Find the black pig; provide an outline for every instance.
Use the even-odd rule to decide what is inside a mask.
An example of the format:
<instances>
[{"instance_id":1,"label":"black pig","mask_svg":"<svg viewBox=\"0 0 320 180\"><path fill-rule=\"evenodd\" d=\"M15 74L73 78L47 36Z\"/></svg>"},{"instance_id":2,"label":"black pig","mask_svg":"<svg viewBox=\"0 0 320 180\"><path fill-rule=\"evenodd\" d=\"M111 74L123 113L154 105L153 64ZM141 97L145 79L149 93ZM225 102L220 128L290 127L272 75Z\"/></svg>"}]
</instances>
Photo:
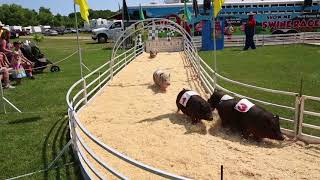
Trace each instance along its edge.
<instances>
[{"instance_id":1,"label":"black pig","mask_svg":"<svg viewBox=\"0 0 320 180\"><path fill-rule=\"evenodd\" d=\"M203 98L193 91L184 89L178 94L176 101L176 104L178 108L178 113L180 109L182 112L190 117L192 121L192 124L196 124L196 123L200 122L201 119L212 121L213 119L212 109L210 108L210 104L206 101Z\"/></svg>"},{"instance_id":2,"label":"black pig","mask_svg":"<svg viewBox=\"0 0 320 180\"><path fill-rule=\"evenodd\" d=\"M251 134L255 140L259 141L263 138L266 138L280 140L285 140L280 130L279 120L279 116L275 115L261 107L257 105L253 105L247 112L239 112L239 106L235 108L238 102L234 99L230 99L224 100L222 98L225 94L220 91L215 91L208 101L213 111L216 107L222 123L222 127L228 127L232 130L236 130L242 133L243 137L247 139Z\"/></svg>"}]
</instances>

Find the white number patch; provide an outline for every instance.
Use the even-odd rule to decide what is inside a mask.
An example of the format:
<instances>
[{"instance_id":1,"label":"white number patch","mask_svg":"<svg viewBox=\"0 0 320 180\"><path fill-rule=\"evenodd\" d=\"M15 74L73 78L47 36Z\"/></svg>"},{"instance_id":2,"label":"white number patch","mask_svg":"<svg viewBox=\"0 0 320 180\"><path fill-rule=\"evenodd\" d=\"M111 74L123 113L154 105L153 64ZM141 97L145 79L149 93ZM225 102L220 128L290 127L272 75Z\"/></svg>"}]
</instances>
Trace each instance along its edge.
<instances>
[{"instance_id":1,"label":"white number patch","mask_svg":"<svg viewBox=\"0 0 320 180\"><path fill-rule=\"evenodd\" d=\"M228 95L224 95L221 99L220 101L225 101L229 100L234 99L234 98Z\"/></svg>"},{"instance_id":2,"label":"white number patch","mask_svg":"<svg viewBox=\"0 0 320 180\"><path fill-rule=\"evenodd\" d=\"M240 112L247 112L256 104L254 104L248 100L247 99L243 99L241 100L236 104L235 109Z\"/></svg>"},{"instance_id":3,"label":"white number patch","mask_svg":"<svg viewBox=\"0 0 320 180\"><path fill-rule=\"evenodd\" d=\"M186 105L191 96L195 95L199 95L199 94L193 91L186 91L181 97L179 101L179 103L185 107L186 107Z\"/></svg>"}]
</instances>

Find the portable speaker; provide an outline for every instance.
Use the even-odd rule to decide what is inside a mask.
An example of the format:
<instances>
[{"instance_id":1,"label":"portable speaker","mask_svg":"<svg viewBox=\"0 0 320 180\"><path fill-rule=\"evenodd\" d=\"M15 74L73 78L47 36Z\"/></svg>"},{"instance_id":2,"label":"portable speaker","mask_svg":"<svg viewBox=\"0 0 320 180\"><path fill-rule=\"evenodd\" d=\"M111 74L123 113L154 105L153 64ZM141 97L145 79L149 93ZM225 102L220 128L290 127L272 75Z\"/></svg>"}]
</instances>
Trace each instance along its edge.
<instances>
[{"instance_id":1,"label":"portable speaker","mask_svg":"<svg viewBox=\"0 0 320 180\"><path fill-rule=\"evenodd\" d=\"M312 4L312 0L304 0L304 5L307 6L311 6Z\"/></svg>"}]
</instances>

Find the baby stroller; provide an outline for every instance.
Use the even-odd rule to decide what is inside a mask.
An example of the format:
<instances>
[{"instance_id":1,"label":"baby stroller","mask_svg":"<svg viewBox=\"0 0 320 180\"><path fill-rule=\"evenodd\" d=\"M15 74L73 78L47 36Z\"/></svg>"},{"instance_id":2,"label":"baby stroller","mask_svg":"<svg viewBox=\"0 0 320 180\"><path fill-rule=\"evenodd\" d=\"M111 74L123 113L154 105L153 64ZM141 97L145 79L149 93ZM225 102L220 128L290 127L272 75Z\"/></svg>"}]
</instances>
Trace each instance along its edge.
<instances>
[{"instance_id":1,"label":"baby stroller","mask_svg":"<svg viewBox=\"0 0 320 180\"><path fill-rule=\"evenodd\" d=\"M43 72L44 69L50 65L51 65L50 71L52 72L56 72L60 71L60 67L56 65L52 65L54 64L46 58L44 54L42 54L39 48L33 43L29 41L27 41L21 46L21 50L24 56L31 61L35 63L34 70L34 72L39 73Z\"/></svg>"}]
</instances>

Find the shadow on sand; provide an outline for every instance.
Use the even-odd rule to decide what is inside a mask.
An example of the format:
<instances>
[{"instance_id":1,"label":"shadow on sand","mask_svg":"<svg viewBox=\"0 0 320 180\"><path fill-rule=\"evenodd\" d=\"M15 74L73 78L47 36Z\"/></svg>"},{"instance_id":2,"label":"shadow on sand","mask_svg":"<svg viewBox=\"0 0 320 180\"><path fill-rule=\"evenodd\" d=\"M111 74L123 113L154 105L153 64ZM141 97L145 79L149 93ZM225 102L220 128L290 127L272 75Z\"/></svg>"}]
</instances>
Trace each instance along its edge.
<instances>
[{"instance_id":1,"label":"shadow on sand","mask_svg":"<svg viewBox=\"0 0 320 180\"><path fill-rule=\"evenodd\" d=\"M169 119L171 123L176 124L183 126L186 130L187 131L183 134L187 134L196 133L204 135L207 134L206 127L202 122L198 123L199 124L193 125L191 124L191 120L185 115L180 113L169 113L161 115L151 118L149 118L138 121L137 123L149 122L153 122L160 121L165 119Z\"/></svg>"}]
</instances>

